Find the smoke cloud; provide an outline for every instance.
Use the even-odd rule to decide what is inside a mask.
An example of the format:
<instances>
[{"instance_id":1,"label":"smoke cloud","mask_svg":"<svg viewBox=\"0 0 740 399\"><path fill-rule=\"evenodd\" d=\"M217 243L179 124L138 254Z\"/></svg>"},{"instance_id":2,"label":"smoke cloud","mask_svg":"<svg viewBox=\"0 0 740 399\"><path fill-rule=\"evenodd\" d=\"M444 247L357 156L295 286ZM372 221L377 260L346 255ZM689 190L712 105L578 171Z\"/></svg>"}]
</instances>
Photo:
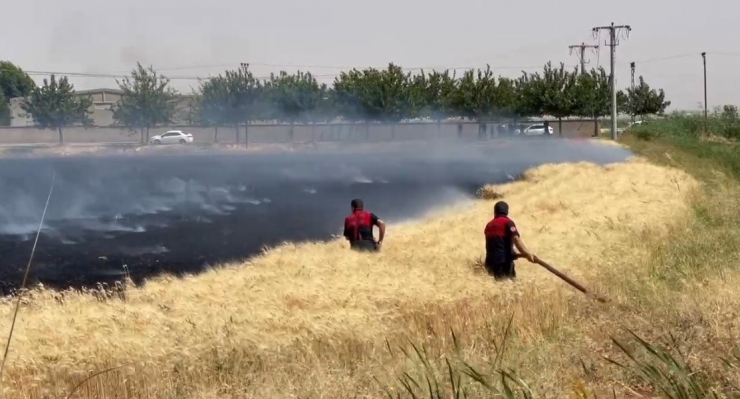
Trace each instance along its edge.
<instances>
[{"instance_id":1,"label":"smoke cloud","mask_svg":"<svg viewBox=\"0 0 740 399\"><path fill-rule=\"evenodd\" d=\"M364 198L367 208L391 224L417 217L433 209L471 199L483 184L508 181L530 167L551 162L575 161L612 162L622 160L630 154L622 148L570 141L541 139L469 143L447 143L401 144L386 152L329 152L262 154L227 154L212 152L196 155L151 155L25 159L4 159L0 161L0 245L4 250L5 270L0 270L0 276L15 282L27 259L54 171L58 174L35 259L45 267L36 270L35 276L47 284L69 285L72 280L89 284L115 275L125 264L138 279L161 271L194 272L206 265L246 257L285 241L322 240L341 233L341 225L352 198Z\"/></svg>"}]
</instances>

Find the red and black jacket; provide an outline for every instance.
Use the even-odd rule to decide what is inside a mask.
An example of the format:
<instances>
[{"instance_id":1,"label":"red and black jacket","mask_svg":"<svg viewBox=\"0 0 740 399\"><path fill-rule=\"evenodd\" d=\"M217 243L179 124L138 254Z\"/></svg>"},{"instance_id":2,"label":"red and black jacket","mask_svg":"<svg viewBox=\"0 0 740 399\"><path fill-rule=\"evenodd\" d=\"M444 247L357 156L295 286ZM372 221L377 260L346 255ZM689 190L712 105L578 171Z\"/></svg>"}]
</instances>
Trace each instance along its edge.
<instances>
[{"instance_id":1,"label":"red and black jacket","mask_svg":"<svg viewBox=\"0 0 740 399\"><path fill-rule=\"evenodd\" d=\"M373 232L373 226L377 226L379 218L373 213L362 210L355 211L349 216L345 218L344 227L344 237L348 239L351 243L362 240L374 241Z\"/></svg>"},{"instance_id":2,"label":"red and black jacket","mask_svg":"<svg viewBox=\"0 0 740 399\"><path fill-rule=\"evenodd\" d=\"M514 222L506 216L500 215L495 217L485 226L484 233L486 241L486 264L506 264L514 261L513 250L513 237L520 235Z\"/></svg>"}]
</instances>

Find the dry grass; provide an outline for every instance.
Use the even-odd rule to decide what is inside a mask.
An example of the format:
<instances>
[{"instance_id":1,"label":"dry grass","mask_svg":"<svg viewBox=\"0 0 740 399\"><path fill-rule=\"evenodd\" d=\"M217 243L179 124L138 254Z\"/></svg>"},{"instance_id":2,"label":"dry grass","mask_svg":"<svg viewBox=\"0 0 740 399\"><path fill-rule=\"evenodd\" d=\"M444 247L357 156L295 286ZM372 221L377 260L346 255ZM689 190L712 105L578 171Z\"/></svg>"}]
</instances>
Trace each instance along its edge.
<instances>
[{"instance_id":1,"label":"dry grass","mask_svg":"<svg viewBox=\"0 0 740 399\"><path fill-rule=\"evenodd\" d=\"M448 382L465 363L485 367L516 369L532 390L548 397L560 397L571 391L576 380L602 392L640 390L639 383L607 366L599 355L615 353L609 337L626 325L659 340L661 328L702 336L697 347L704 356L721 347L708 345L706 339L729 340L734 314L726 309L740 309L740 298L731 290L740 280L736 274L715 275L705 268L698 285L686 277L671 280L671 271L650 265L671 263L686 268L682 258L664 244L666 237L691 239L692 202L702 195L697 182L682 170L654 165L640 158L624 163L601 167L592 164L546 165L526 173L524 181L484 188L481 193L496 192L506 200L528 246L538 255L585 285L614 299L606 306L592 302L537 266L518 261L519 282L496 284L476 266L484 251L482 229L491 215L493 202L482 201L441 211L422 221L390 226L383 253L371 255L349 252L345 243L284 245L244 264L233 265L185 279L161 278L125 292L125 299L100 299L90 295L33 291L22 307L5 377L6 397L61 397L93 371L123 364L127 366L93 378L80 387L79 397L135 398L286 397L380 397L388 387L393 397L403 392L398 374L419 381L428 372ZM483 386L469 378L461 380L471 397L490 395ZM411 343L424 346L427 371L414 361ZM12 309L10 303L0 304L2 331L7 331ZM708 210L729 209L714 196L702 198ZM500 356L505 328L512 319L506 353ZM713 371L711 357L700 358Z\"/></svg>"}]
</instances>

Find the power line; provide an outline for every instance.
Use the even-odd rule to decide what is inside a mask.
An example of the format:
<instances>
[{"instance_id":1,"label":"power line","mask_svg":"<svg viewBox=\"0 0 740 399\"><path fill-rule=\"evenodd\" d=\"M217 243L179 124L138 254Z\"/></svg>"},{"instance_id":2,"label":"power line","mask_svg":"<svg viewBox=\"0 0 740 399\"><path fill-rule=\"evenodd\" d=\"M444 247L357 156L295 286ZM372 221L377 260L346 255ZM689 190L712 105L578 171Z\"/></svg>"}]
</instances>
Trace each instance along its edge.
<instances>
[{"instance_id":1,"label":"power line","mask_svg":"<svg viewBox=\"0 0 740 399\"><path fill-rule=\"evenodd\" d=\"M286 67L291 68L334 69L344 70L361 69L369 68L368 66L326 65L285 64L268 63L258 62L249 62L249 66L264 66L282 68ZM189 66L166 68L157 68L158 71L174 71L183 70L204 69L227 68L233 67L236 64L222 64L218 65L211 65ZM420 66L422 67L403 67L404 70L438 69L439 70L447 69L456 70L474 68L469 66L451 67ZM519 68L529 69L534 68L531 66L501 66L494 69L521 69ZM384 69L387 65L376 67L373 67L377 69Z\"/></svg>"},{"instance_id":2,"label":"power line","mask_svg":"<svg viewBox=\"0 0 740 399\"><path fill-rule=\"evenodd\" d=\"M130 77L130 75L121 73L87 72L40 71L33 71L23 71L32 76L46 76L53 75L83 78L91 78L120 79ZM406 71L437 70L466 70L480 68L482 66L462 66L458 67L447 67L441 68L425 67L402 68ZM542 68L542 64L537 66L501 66L491 67L492 70L509 70L516 69L521 70ZM210 78L213 76L189 76L166 76L171 80L201 80ZM334 78L339 74L314 74L313 77L318 78ZM257 79L269 79L269 76L258 76ZM262 65L250 63L249 65ZM342 67L334 67L338 69ZM193 67L195 70L197 67Z\"/></svg>"},{"instance_id":3,"label":"power line","mask_svg":"<svg viewBox=\"0 0 740 399\"><path fill-rule=\"evenodd\" d=\"M71 72L49 71L25 71L28 75L39 76L52 74L65 76L85 78L104 78L113 79L129 77L129 71L101 72ZM348 70L369 68L366 66L315 65L301 64L285 64L258 62L250 62L249 66L260 66L298 68L333 69ZM227 69L234 66L234 64L220 64L218 65L205 65L185 66L166 68L158 68L157 71L178 71L198 69L209 69L222 68ZM479 68L483 66L439 67L431 66L424 67L403 67L407 71L432 70L465 70ZM695 57L696 53L685 53L655 58L643 59L636 62L645 63L682 58ZM523 70L540 69L542 65L530 66L496 66L491 68L495 70ZM197 80L210 78L211 76L184 75L186 76L167 76L172 80ZM568 46L572 49L582 46L594 48L597 54L597 68L600 63L600 47L596 45L581 45ZM740 53L728 52L706 52L706 54L729 56L740 56ZM331 78L339 75L335 73L313 74L316 78ZM266 76L257 78L262 79L270 78ZM374 67L379 70L385 67ZM601 35L599 30L599 39Z\"/></svg>"},{"instance_id":4,"label":"power line","mask_svg":"<svg viewBox=\"0 0 740 399\"><path fill-rule=\"evenodd\" d=\"M46 76L53 75L73 77L84 78L97 78L120 79L130 77L130 75L113 73L93 73L73 72L51 71L23 71L27 74L33 76ZM172 80L199 80L211 78L213 76L167 76L167 79ZM321 77L333 77L337 75L333 74L326 74L324 75L311 75L318 78ZM264 77L255 77L258 79L268 79L269 75Z\"/></svg>"},{"instance_id":5,"label":"power line","mask_svg":"<svg viewBox=\"0 0 740 399\"><path fill-rule=\"evenodd\" d=\"M704 54L716 55L721 56L740 56L740 53L736 52L705 52Z\"/></svg>"},{"instance_id":6,"label":"power line","mask_svg":"<svg viewBox=\"0 0 740 399\"><path fill-rule=\"evenodd\" d=\"M52 75L80 78L113 79L119 79L130 77L129 73L121 72L71 72L30 70L32 71L23 71L32 76L47 76ZM368 67L354 67L344 66L284 64L255 62L248 65L282 67L344 69L344 70L363 69ZM453 71L475 69L484 66L428 67L420 67L402 68L407 71L434 70L449 70ZM684 53L660 57L638 60L641 64L646 63L693 57L696 57L696 53ZM158 71L168 71L213 68L228 68L234 65L202 65L198 66L187 66L159 69ZM172 80L198 81L211 78L213 75L200 76L192 75L177 75L166 77ZM515 66L492 66L492 70L527 70L540 69L543 65ZM578 47L580 53L580 47L593 48L597 53L597 68L600 60L600 46L583 44L570 46L571 50ZM312 74L316 79L326 79L335 78L339 73ZM730 56L740 56L740 53L727 52L723 53L707 52L707 54ZM269 79L269 76L261 76L256 79ZM582 62L581 69L585 70ZM582 57L578 56L580 62Z\"/></svg>"},{"instance_id":7,"label":"power line","mask_svg":"<svg viewBox=\"0 0 740 399\"><path fill-rule=\"evenodd\" d=\"M641 63L646 63L658 61L662 61L676 59L680 58L695 57L697 53L688 53L684 54L681 54L663 57L646 59L637 61L635 61Z\"/></svg>"}]
</instances>

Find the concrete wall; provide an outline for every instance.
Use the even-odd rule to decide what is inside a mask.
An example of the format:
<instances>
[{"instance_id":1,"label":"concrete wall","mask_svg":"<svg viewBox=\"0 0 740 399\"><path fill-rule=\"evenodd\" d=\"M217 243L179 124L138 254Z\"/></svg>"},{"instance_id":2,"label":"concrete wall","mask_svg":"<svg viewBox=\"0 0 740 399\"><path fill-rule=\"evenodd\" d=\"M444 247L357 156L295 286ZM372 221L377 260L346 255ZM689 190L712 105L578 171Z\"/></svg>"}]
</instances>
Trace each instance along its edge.
<instances>
[{"instance_id":1,"label":"concrete wall","mask_svg":"<svg viewBox=\"0 0 740 399\"><path fill-rule=\"evenodd\" d=\"M78 96L88 96L92 99L93 103L89 109L92 112L90 116L95 126L110 126L113 122L111 107L120 99L120 90L110 89L94 89L96 90L77 91ZM34 126L33 119L23 111L21 106L25 98L12 98L10 102L11 117L10 126L13 127Z\"/></svg>"},{"instance_id":2,"label":"concrete wall","mask_svg":"<svg viewBox=\"0 0 740 399\"><path fill-rule=\"evenodd\" d=\"M23 98L17 97L19 98L13 98L9 100L10 118L10 126L17 127L30 126L34 126L33 120L28 116L24 114L26 114L21 107L23 102Z\"/></svg>"},{"instance_id":3,"label":"concrete wall","mask_svg":"<svg viewBox=\"0 0 740 399\"><path fill-rule=\"evenodd\" d=\"M95 126L104 127L111 126L114 122L111 107L119 101L122 91L115 89L96 89L76 92L80 96L88 96L92 99L93 104L89 109L91 112L90 116ZM24 99L22 98L15 98L10 100L9 104L11 112L11 116L10 127L34 126L33 119L22 110L21 105ZM178 123L188 123L191 117L192 109L192 96L184 95L177 99L175 121Z\"/></svg>"},{"instance_id":4,"label":"concrete wall","mask_svg":"<svg viewBox=\"0 0 740 399\"><path fill-rule=\"evenodd\" d=\"M297 125L293 127L293 141L303 142L312 140L323 141L384 141L393 139L393 126L374 124L369 125L336 123L335 124ZM125 143L138 142L140 138L139 133L113 127L93 127L86 129L79 127L71 127L63 130L65 143ZM436 123L403 123L395 126L395 140L403 140L442 138L457 138L457 122L440 124L439 131ZM34 127L0 127L0 144L38 144L58 142L58 133L52 130L41 130ZM273 143L290 141L290 125L249 125L249 143ZM160 134L170 130L180 130L194 135L194 143L212 143L216 141L216 129L212 127L172 126L149 130L151 135ZM563 137L588 137L594 134L594 120L568 120L563 122ZM218 132L218 143L233 143L237 141L236 131L234 127L219 127ZM474 138L478 136L478 125L470 122L462 122L462 138ZM504 136L503 130L497 130L496 125L492 123L488 125L488 133L491 137ZM556 120L549 123L558 136L559 128ZM244 125L239 130L239 142L244 142Z\"/></svg>"}]
</instances>

